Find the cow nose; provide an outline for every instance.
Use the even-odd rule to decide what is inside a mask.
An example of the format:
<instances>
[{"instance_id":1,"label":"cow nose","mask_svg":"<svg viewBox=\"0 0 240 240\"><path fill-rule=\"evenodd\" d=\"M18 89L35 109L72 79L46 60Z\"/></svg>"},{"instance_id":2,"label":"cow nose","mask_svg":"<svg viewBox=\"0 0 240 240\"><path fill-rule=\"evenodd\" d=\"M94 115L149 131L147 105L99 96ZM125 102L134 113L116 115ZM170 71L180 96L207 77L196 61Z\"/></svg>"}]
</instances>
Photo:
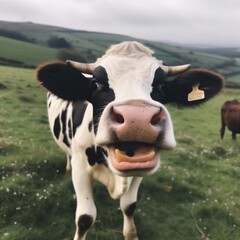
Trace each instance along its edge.
<instances>
[{"instance_id":1,"label":"cow nose","mask_svg":"<svg viewBox=\"0 0 240 240\"><path fill-rule=\"evenodd\" d=\"M114 106L112 109L110 120L113 130L117 137L121 141L133 141L140 142L155 143L155 142L159 135L161 130L162 124L164 121L164 115L162 109L154 106L144 105L122 105L120 106Z\"/></svg>"},{"instance_id":2,"label":"cow nose","mask_svg":"<svg viewBox=\"0 0 240 240\"><path fill-rule=\"evenodd\" d=\"M161 115L162 109L160 108L161 109L154 107L142 107L124 106L120 106L116 107L113 107L112 118L113 122L115 122L117 124L125 124L123 123L127 121L127 122L131 121L132 125L137 120L141 120L141 122L146 121L153 125L156 125L160 123L161 119Z\"/></svg>"}]
</instances>

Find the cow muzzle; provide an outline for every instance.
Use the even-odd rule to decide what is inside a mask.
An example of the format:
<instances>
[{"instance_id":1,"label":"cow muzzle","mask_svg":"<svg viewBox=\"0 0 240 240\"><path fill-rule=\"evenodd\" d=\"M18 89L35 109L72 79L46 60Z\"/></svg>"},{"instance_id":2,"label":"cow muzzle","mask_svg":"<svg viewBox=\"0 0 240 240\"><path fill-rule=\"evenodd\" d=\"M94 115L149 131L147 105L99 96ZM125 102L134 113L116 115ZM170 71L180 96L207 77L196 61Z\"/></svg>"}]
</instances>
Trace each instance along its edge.
<instances>
[{"instance_id":1,"label":"cow muzzle","mask_svg":"<svg viewBox=\"0 0 240 240\"><path fill-rule=\"evenodd\" d=\"M110 115L112 127L118 139L122 141L135 141L140 142L142 141L150 143L155 143L161 129L161 125L165 122L164 119L164 114L162 114L162 109L153 106L143 105L136 106L134 105L125 105L121 106L114 106Z\"/></svg>"},{"instance_id":2,"label":"cow muzzle","mask_svg":"<svg viewBox=\"0 0 240 240\"><path fill-rule=\"evenodd\" d=\"M161 141L160 138L164 135L166 119L166 116L162 108L149 105L147 104L139 103L137 104L112 106L109 116L109 126L114 137L115 141L112 143L108 144L108 149L109 159L113 168L120 172L131 172L129 173L138 172L137 176L141 172L148 172L154 169L157 169L159 165L159 150L160 146L156 144Z\"/></svg>"}]
</instances>

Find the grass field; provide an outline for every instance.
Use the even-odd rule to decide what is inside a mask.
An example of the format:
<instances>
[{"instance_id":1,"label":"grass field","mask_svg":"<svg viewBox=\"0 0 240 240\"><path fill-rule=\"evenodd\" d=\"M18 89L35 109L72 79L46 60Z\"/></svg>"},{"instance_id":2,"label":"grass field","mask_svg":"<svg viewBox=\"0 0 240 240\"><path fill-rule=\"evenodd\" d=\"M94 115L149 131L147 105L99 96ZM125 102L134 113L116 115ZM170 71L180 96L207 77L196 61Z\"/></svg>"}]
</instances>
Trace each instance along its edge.
<instances>
[{"instance_id":1,"label":"grass field","mask_svg":"<svg viewBox=\"0 0 240 240\"><path fill-rule=\"evenodd\" d=\"M40 63L45 61L49 61L55 59L56 59L56 55L57 51L54 49L48 48L46 47L20 41L3 37L0 36L0 57L4 57L11 65L11 61L18 61L20 66L22 65L31 66L36 66Z\"/></svg>"},{"instance_id":2,"label":"grass field","mask_svg":"<svg viewBox=\"0 0 240 240\"><path fill-rule=\"evenodd\" d=\"M219 133L220 125L220 108L223 102L228 99L239 98L240 90L236 89L225 89L223 93L199 108L193 109L177 109L172 106L168 106L174 123L176 137L178 144L175 150L161 152L162 164L161 170L154 175L145 178L140 188L137 207L135 217L140 239L159 240L196 240L200 239L229 240L240 240L240 190L239 186L240 174L240 139L235 142L231 140L230 132L226 132L225 139L221 142ZM38 85L34 78L34 71L25 69L5 67L0 67L0 175L1 179L0 192L0 240L72 240L75 228L74 223L75 201L70 175L65 173L66 155L60 151L52 140L48 125L46 111L45 92ZM105 188L97 183L94 188L95 199L98 210L97 221L88 236L90 240L122 240L122 217L119 208L119 202L110 199Z\"/></svg>"}]
</instances>

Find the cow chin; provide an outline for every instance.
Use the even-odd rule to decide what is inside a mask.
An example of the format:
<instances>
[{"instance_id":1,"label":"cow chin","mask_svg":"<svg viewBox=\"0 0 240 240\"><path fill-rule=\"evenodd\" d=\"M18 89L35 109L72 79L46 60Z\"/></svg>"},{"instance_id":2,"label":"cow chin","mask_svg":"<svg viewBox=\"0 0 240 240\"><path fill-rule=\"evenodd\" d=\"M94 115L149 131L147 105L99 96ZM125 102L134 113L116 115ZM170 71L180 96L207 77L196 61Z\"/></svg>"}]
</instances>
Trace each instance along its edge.
<instances>
[{"instance_id":1,"label":"cow chin","mask_svg":"<svg viewBox=\"0 0 240 240\"><path fill-rule=\"evenodd\" d=\"M155 146L147 143L131 142L123 142L119 143L108 145L108 160L109 166L113 172L114 172L118 175L123 176L143 176L150 175L157 171L160 165L160 160L159 149Z\"/></svg>"}]
</instances>

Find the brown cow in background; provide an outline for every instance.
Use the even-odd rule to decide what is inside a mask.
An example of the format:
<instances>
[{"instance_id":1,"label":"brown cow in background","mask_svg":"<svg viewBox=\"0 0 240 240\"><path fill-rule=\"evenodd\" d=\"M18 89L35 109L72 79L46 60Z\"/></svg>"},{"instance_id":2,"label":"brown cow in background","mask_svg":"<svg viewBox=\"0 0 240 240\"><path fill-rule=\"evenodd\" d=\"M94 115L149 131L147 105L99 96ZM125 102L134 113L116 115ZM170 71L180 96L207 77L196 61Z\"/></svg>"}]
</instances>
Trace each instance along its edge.
<instances>
[{"instance_id":1,"label":"brown cow in background","mask_svg":"<svg viewBox=\"0 0 240 240\"><path fill-rule=\"evenodd\" d=\"M225 125L232 133L232 139L235 140L236 140L236 134L239 133L240 133L240 101L236 100L227 101L222 105L221 112L221 119L222 125L220 131L221 138L223 139L225 131Z\"/></svg>"}]
</instances>

